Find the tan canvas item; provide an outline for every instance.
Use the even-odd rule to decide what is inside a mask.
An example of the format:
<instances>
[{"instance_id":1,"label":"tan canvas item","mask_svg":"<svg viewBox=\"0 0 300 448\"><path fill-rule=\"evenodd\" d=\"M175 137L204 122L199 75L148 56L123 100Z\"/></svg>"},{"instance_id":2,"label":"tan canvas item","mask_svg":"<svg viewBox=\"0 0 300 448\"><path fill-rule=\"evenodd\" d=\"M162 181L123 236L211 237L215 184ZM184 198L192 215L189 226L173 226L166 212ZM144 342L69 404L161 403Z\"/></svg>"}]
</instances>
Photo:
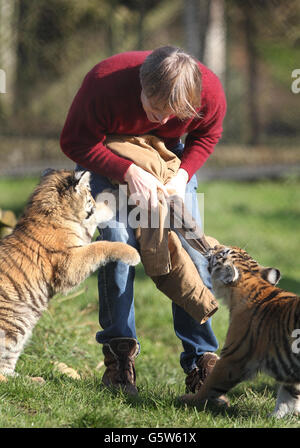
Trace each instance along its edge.
<instances>
[{"instance_id":1,"label":"tan canvas item","mask_svg":"<svg viewBox=\"0 0 300 448\"><path fill-rule=\"evenodd\" d=\"M177 304L183 308L196 320L203 324L218 309L218 305L213 295L203 282L192 260L181 244L180 240L175 232L164 226L164 221L167 214L166 208L160 201L159 208L160 224L159 228L138 228L136 234L140 246L141 258L145 271L153 280L157 287L161 291ZM106 140L106 146L116 154L129 160L153 175L165 184L175 175L180 166L180 159L173 153L167 149L162 141L153 135L146 135L137 137L125 136L109 136Z\"/></svg>"}]
</instances>

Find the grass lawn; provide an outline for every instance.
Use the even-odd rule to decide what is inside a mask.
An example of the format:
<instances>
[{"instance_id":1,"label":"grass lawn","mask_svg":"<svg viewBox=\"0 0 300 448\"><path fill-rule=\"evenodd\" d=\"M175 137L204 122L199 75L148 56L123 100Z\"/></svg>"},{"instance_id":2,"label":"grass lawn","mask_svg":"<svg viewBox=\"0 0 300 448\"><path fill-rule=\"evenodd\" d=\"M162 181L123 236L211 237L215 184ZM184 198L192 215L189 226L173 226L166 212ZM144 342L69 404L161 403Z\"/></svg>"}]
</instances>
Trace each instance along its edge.
<instances>
[{"instance_id":1,"label":"grass lawn","mask_svg":"<svg viewBox=\"0 0 300 448\"><path fill-rule=\"evenodd\" d=\"M37 428L53 427L127 428L142 427L189 428L300 427L300 418L288 417L279 421L267 417L275 405L276 385L272 379L260 374L256 379L240 384L229 393L231 407L226 411L207 410L198 412L195 408L184 408L177 405L176 397L184 392L184 375L179 364L181 344L174 334L171 313L171 302L154 287L152 281L144 276L142 266L137 267L135 290L136 325L141 347L141 353L136 362L137 380L140 393L138 398L129 398L120 394L114 396L100 387L103 370L101 347L95 342L95 334L98 328L97 277L93 275L70 295L55 297L35 329L32 337L20 358L16 369L21 375L42 376L47 382L42 386L31 383L21 376L0 384L0 427ZM205 194L205 232L223 243L241 246L262 264L279 268L282 273L281 287L300 293L299 246L300 207L300 181L291 178L281 182L264 182L250 183L216 182L200 183L199 190ZM13 209L19 215L37 180L33 179L0 181L0 207ZM222 305L212 321L214 330L222 347L228 324L228 312ZM54 362L62 362L77 370L81 376L80 380L70 378L55 369Z\"/></svg>"}]
</instances>

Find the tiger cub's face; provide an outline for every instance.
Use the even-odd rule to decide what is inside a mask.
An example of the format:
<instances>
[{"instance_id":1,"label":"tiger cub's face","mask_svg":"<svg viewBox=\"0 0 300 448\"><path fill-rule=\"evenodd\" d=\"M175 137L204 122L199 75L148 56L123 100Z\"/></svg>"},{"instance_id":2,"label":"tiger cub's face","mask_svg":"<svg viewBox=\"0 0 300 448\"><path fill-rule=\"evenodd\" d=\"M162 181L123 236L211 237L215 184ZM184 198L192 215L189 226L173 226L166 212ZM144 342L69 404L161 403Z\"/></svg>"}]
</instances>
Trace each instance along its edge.
<instances>
[{"instance_id":1,"label":"tiger cub's face","mask_svg":"<svg viewBox=\"0 0 300 448\"><path fill-rule=\"evenodd\" d=\"M92 196L90 186L90 173L87 171L82 173L75 173L75 176L79 177L78 183L74 189L71 200L73 210L80 220L84 227L88 228L91 234L93 234L98 224L108 221L113 217L114 213L112 209L108 205L109 201L105 200L106 196L105 194L100 194L96 197L96 201Z\"/></svg>"},{"instance_id":2,"label":"tiger cub's face","mask_svg":"<svg viewBox=\"0 0 300 448\"><path fill-rule=\"evenodd\" d=\"M81 233L83 241L89 243L98 225L103 222L109 221L113 217L114 212L103 198L103 195L98 195L95 201L91 194L90 185L90 172L86 171L82 172L78 172L63 170L58 171L54 170L48 170L44 175L40 184L33 195L31 201L31 206L37 213L42 213L51 218L61 222L67 222L69 226L74 225L74 231Z\"/></svg>"},{"instance_id":3,"label":"tiger cub's face","mask_svg":"<svg viewBox=\"0 0 300 448\"><path fill-rule=\"evenodd\" d=\"M235 287L242 287L250 278L262 279L273 285L276 285L280 278L280 271L274 268L266 268L260 265L245 251L237 247L219 245L212 248L207 256L208 262L208 271L210 272L212 280L213 290L217 298L226 298L231 289Z\"/></svg>"}]
</instances>

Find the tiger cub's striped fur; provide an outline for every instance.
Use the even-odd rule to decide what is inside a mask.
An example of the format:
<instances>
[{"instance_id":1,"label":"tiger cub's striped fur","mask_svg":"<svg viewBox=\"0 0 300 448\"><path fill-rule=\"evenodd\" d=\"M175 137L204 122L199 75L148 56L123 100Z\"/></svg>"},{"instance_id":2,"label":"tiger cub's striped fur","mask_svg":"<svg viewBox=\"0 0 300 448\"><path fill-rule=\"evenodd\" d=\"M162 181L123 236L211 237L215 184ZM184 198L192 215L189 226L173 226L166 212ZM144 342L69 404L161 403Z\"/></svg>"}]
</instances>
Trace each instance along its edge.
<instances>
[{"instance_id":1,"label":"tiger cub's striped fur","mask_svg":"<svg viewBox=\"0 0 300 448\"><path fill-rule=\"evenodd\" d=\"M225 299L230 311L230 322L226 340L219 359L214 369L196 395L186 395L182 397L183 402L195 405L208 399L217 399L237 384L260 371L264 371L280 383L275 409L272 415L279 418L289 413L300 413L300 353L295 346L294 329L300 329L300 297L275 286L280 277L279 270L272 268L263 268L243 250L235 247L219 246L213 248L208 256L213 288L216 297Z\"/></svg>"},{"instance_id":2,"label":"tiger cub's striped fur","mask_svg":"<svg viewBox=\"0 0 300 448\"><path fill-rule=\"evenodd\" d=\"M102 241L90 242L98 223L112 219L113 213L107 205L97 197L96 203L90 193L89 182L90 172L56 171L50 170L41 180L31 197L22 217L17 224L12 234L0 240L0 374L12 376L18 358L35 325L48 304L49 299L58 292L66 293L85 279L100 266L110 261L120 260L128 264L135 265L140 259L138 252L130 246L123 243Z\"/></svg>"}]
</instances>

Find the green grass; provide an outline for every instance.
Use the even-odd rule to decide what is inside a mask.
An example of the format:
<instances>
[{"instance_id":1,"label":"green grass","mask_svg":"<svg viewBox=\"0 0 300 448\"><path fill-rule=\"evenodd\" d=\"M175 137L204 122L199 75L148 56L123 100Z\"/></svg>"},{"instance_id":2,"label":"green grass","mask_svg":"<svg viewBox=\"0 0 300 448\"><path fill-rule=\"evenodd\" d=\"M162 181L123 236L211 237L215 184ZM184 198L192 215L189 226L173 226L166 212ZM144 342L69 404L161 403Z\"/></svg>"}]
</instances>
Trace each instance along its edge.
<instances>
[{"instance_id":1,"label":"green grass","mask_svg":"<svg viewBox=\"0 0 300 448\"><path fill-rule=\"evenodd\" d=\"M113 395L101 387L101 379L103 372L101 347L95 342L95 334L98 329L97 277L93 275L69 297L56 296L32 333L34 334L20 358L16 370L22 375L0 384L0 427L37 428L55 427L66 428L134 427L189 428L299 427L300 420L295 417L288 417L280 421L267 417L275 405L276 389L275 381L265 375L259 375L256 379L240 384L228 394L232 405L226 412L207 408L205 412L178 406L176 397L184 392L184 375L179 365L181 345L173 330L170 300L163 296L145 276L140 265L137 269L135 288L136 327L141 345L141 353L136 361L137 381L140 393L138 398L129 398L121 394ZM294 179L288 179L279 183L269 182L248 183L222 182L200 183L199 190L205 193L205 232L217 238L222 243L233 244L246 248L261 264L275 266L282 271L282 287L300 293L299 254L300 195L300 182ZM19 215L37 179L11 180L0 180L0 207L13 209ZM222 348L228 324L228 311L221 305L213 320L213 327ZM63 362L77 370L81 376L81 380L74 380L56 371L53 366L55 361ZM47 381L43 386L30 383L24 375L41 376Z\"/></svg>"}]
</instances>

